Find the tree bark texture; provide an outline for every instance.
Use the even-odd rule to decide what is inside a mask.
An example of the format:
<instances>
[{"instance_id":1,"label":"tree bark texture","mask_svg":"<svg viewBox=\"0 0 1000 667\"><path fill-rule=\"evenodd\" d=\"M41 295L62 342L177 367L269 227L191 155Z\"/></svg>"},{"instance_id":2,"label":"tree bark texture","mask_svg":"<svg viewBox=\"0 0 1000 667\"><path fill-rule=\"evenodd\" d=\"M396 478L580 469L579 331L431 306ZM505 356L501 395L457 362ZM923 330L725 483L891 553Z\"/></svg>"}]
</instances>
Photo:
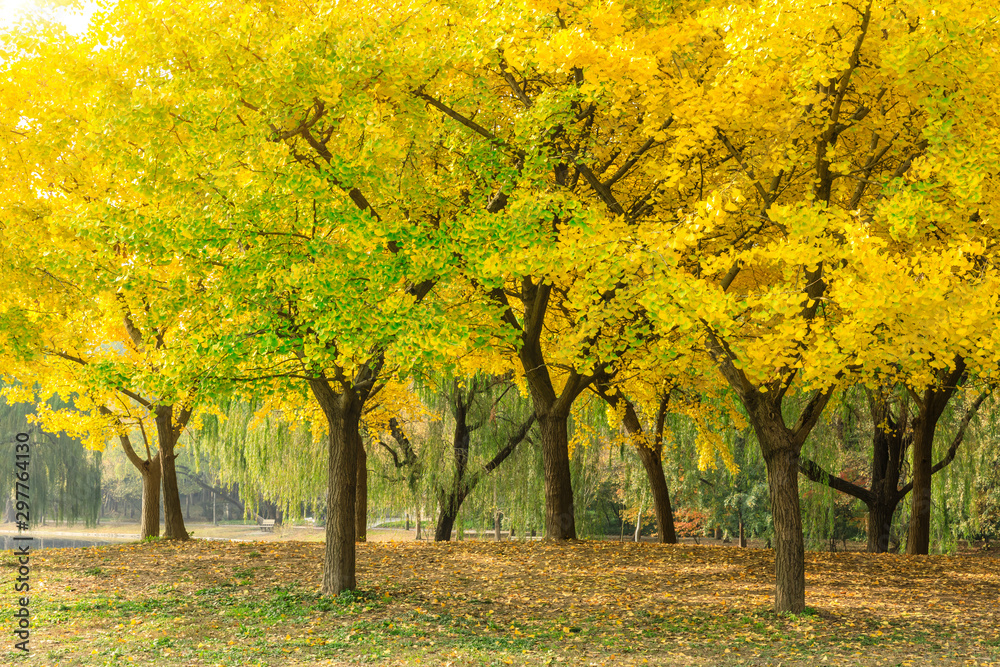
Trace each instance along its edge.
<instances>
[{"instance_id":1,"label":"tree bark texture","mask_svg":"<svg viewBox=\"0 0 1000 667\"><path fill-rule=\"evenodd\" d=\"M336 394L324 377L309 380L310 387L326 417L329 429L328 450L328 470L326 539L321 593L325 595L338 595L341 591L356 589L356 553L355 546L357 466L358 450L361 446L359 430L362 402L352 387Z\"/></svg>"},{"instance_id":2,"label":"tree bark texture","mask_svg":"<svg viewBox=\"0 0 1000 667\"><path fill-rule=\"evenodd\" d=\"M446 505L442 505L435 528L435 541L450 541L451 536L458 513L456 507L461 503L452 497L446 499Z\"/></svg>"},{"instance_id":3,"label":"tree bark texture","mask_svg":"<svg viewBox=\"0 0 1000 667\"><path fill-rule=\"evenodd\" d=\"M914 433L912 455L912 477L911 512L906 553L912 555L927 554L929 550L930 530L932 449L933 445L934 427L923 420L921 415L917 420L917 427Z\"/></svg>"},{"instance_id":4,"label":"tree bark texture","mask_svg":"<svg viewBox=\"0 0 1000 667\"><path fill-rule=\"evenodd\" d=\"M911 512L906 554L913 555L925 555L929 552L930 529L931 493L933 442L937 424L948 402L963 379L966 369L965 360L958 356L955 361L955 369L938 374L939 384L924 391L918 404L919 411L914 423L912 455L912 479Z\"/></svg>"},{"instance_id":5,"label":"tree bark texture","mask_svg":"<svg viewBox=\"0 0 1000 667\"><path fill-rule=\"evenodd\" d=\"M805 608L804 549L798 482L801 447L831 397L829 392L816 392L805 406L791 429L785 426L781 407L783 393L778 386L772 385L767 392L762 392L748 383L742 373L731 367L723 369L745 406L763 454L767 470L768 486L774 528L775 576L775 611L798 613Z\"/></svg>"},{"instance_id":6,"label":"tree bark texture","mask_svg":"<svg viewBox=\"0 0 1000 667\"><path fill-rule=\"evenodd\" d=\"M365 542L367 538L367 513L368 509L367 457L363 442L359 438L357 452L357 475L355 505L355 538L357 542Z\"/></svg>"},{"instance_id":7,"label":"tree bark texture","mask_svg":"<svg viewBox=\"0 0 1000 667\"><path fill-rule=\"evenodd\" d=\"M144 539L159 536L160 524L160 501L161 475L160 454L158 453L140 469L142 484L142 500L140 534L140 539Z\"/></svg>"},{"instance_id":8,"label":"tree bark texture","mask_svg":"<svg viewBox=\"0 0 1000 667\"><path fill-rule=\"evenodd\" d=\"M177 482L174 450L178 433L175 429L173 422L173 406L160 406L155 409L155 416L162 473L163 498L165 527L164 532L164 538L183 541L189 539L184 522Z\"/></svg>"},{"instance_id":9,"label":"tree bark texture","mask_svg":"<svg viewBox=\"0 0 1000 667\"><path fill-rule=\"evenodd\" d=\"M891 534L892 520L898 505L898 500L880 498L867 505L868 513L868 528L867 551L871 553L884 553L888 551Z\"/></svg>"},{"instance_id":10,"label":"tree bark texture","mask_svg":"<svg viewBox=\"0 0 1000 667\"><path fill-rule=\"evenodd\" d=\"M637 451L646 473L651 492L660 543L676 544L677 540L669 492L664 473L661 456L657 451L645 446L640 446Z\"/></svg>"},{"instance_id":11,"label":"tree bark texture","mask_svg":"<svg viewBox=\"0 0 1000 667\"><path fill-rule=\"evenodd\" d=\"M574 505L568 448L568 415L555 413L539 418L542 444L545 496L546 538L558 541L577 538L575 523Z\"/></svg>"},{"instance_id":12,"label":"tree bark texture","mask_svg":"<svg viewBox=\"0 0 1000 667\"><path fill-rule=\"evenodd\" d=\"M765 458L774 528L775 576L776 585L775 594L776 610L800 613L805 607L804 550L798 483L799 453L795 447L787 446L765 451Z\"/></svg>"},{"instance_id":13,"label":"tree bark texture","mask_svg":"<svg viewBox=\"0 0 1000 667\"><path fill-rule=\"evenodd\" d=\"M546 538L558 541L577 538L568 448L567 423L572 403L596 377L581 375L575 369L570 371L560 394L556 394L541 347L541 336L553 285L540 281L536 283L526 277L522 281L521 298L524 309L523 326L510 308L504 290L494 291L498 302L508 306L503 318L520 333L521 345L518 355L529 389L540 429L544 471Z\"/></svg>"},{"instance_id":14,"label":"tree bark texture","mask_svg":"<svg viewBox=\"0 0 1000 667\"><path fill-rule=\"evenodd\" d=\"M142 483L142 495L140 513L140 539L144 539L159 536L160 526L160 500L162 471L160 453L151 454L146 441L147 459L140 457L133 448L130 438L127 434L120 434L119 439L127 458L141 475Z\"/></svg>"}]
</instances>

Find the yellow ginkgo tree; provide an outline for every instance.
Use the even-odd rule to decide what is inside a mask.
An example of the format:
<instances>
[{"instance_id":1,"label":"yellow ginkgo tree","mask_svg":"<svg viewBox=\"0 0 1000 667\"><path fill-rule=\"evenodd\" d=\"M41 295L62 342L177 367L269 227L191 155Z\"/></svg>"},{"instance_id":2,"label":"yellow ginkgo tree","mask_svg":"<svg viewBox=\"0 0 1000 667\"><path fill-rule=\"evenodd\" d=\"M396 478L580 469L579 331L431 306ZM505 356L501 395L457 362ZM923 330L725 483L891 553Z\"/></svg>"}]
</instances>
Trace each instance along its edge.
<instances>
[{"instance_id":1,"label":"yellow ginkgo tree","mask_svg":"<svg viewBox=\"0 0 1000 667\"><path fill-rule=\"evenodd\" d=\"M716 166L704 173L666 162L651 174L683 183L704 183L704 194L648 237L651 254L661 272L644 300L651 312L667 312L662 325L700 328L715 363L740 400L757 435L766 463L775 531L776 609L799 612L805 603L803 548L797 477L801 448L837 383L861 367L868 356L872 365L889 367L910 351L905 332L895 329L873 350L871 340L897 313L877 305L893 288L894 277L882 270L885 265L906 266L909 257L928 262L924 279L945 309L920 313L929 319L962 309L931 276L956 272L950 256L966 237L995 238L995 192L990 188L996 155L996 93L980 73L997 69L996 22L989 14L963 3L895 2L811 2L802 0L763 5L735 3L704 9L698 18L721 42L715 58L678 62L677 79L687 82L691 95L672 108L678 147ZM785 397L808 391L799 414L787 415ZM940 368L954 368L953 353L936 356ZM691 320L677 322L678 301Z\"/></svg>"}]
</instances>

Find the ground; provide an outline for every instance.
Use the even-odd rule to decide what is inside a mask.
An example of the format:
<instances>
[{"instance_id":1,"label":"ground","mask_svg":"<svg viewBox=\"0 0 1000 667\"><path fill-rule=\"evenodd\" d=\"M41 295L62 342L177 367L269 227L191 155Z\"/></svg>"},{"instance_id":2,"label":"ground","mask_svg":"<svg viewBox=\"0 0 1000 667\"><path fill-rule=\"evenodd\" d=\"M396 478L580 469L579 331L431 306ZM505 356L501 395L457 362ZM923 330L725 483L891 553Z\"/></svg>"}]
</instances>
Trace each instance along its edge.
<instances>
[{"instance_id":1,"label":"ground","mask_svg":"<svg viewBox=\"0 0 1000 667\"><path fill-rule=\"evenodd\" d=\"M503 665L925 665L1000 664L1000 559L988 554L916 557L846 553L807 553L807 611L800 615L776 615L771 611L773 555L767 550L712 546L584 542L558 545L541 542L374 542L358 545L358 592L333 598L319 596L323 544L303 541L223 542L197 539L186 543L153 542L37 552L31 559L31 655L24 657L13 652L12 614L3 613L3 662L38 665ZM6 610L16 603L13 587L17 572L12 555L0 555L0 597Z\"/></svg>"}]
</instances>

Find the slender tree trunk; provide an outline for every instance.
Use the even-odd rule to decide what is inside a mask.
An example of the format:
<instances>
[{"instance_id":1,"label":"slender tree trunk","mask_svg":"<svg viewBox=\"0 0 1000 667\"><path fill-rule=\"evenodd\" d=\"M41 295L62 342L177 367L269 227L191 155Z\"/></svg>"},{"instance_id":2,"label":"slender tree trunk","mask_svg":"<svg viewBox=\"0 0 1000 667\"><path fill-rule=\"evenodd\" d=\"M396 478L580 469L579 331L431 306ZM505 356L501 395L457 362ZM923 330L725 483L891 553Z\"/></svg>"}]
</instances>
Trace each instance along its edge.
<instances>
[{"instance_id":1,"label":"slender tree trunk","mask_svg":"<svg viewBox=\"0 0 1000 667\"><path fill-rule=\"evenodd\" d=\"M804 608L805 585L804 576L804 547L798 486L799 453L796 448L787 446L764 451L774 528L775 575L776 585L775 599L777 611L800 613Z\"/></svg>"},{"instance_id":2,"label":"slender tree trunk","mask_svg":"<svg viewBox=\"0 0 1000 667\"><path fill-rule=\"evenodd\" d=\"M639 446L637 450L641 461L645 470L652 495L652 499L660 542L673 544L677 541L668 486L666 482L660 453L646 446Z\"/></svg>"},{"instance_id":3,"label":"slender tree trunk","mask_svg":"<svg viewBox=\"0 0 1000 667\"><path fill-rule=\"evenodd\" d=\"M545 496L546 539L557 540L576 539L574 506L568 449L567 414L548 414L539 418L542 444Z\"/></svg>"},{"instance_id":4,"label":"slender tree trunk","mask_svg":"<svg viewBox=\"0 0 1000 667\"><path fill-rule=\"evenodd\" d=\"M185 527L180 500L176 474L174 449L177 435L173 423L173 406L162 406L157 408L155 412L162 473L162 480L165 527L164 532L164 538L183 541L190 539Z\"/></svg>"},{"instance_id":5,"label":"slender tree trunk","mask_svg":"<svg viewBox=\"0 0 1000 667\"><path fill-rule=\"evenodd\" d=\"M745 525L742 511L740 511L738 515L738 519L739 523L738 525L739 531L739 545L742 549L747 547L747 543L745 535Z\"/></svg>"},{"instance_id":6,"label":"slender tree trunk","mask_svg":"<svg viewBox=\"0 0 1000 667\"><path fill-rule=\"evenodd\" d=\"M495 538L498 543L502 538L501 532L502 528L502 512L495 512L494 522Z\"/></svg>"},{"instance_id":7,"label":"slender tree trunk","mask_svg":"<svg viewBox=\"0 0 1000 667\"><path fill-rule=\"evenodd\" d=\"M677 541L668 487L665 478L662 463L663 424L669 396L663 396L657 416L656 431L650 439L644 432L633 403L617 389L602 385L598 385L598 392L607 403L615 409L624 404L623 424L628 433L635 439L638 454L645 470L652 495L652 499L660 542L665 543L676 543Z\"/></svg>"},{"instance_id":8,"label":"slender tree trunk","mask_svg":"<svg viewBox=\"0 0 1000 667\"><path fill-rule=\"evenodd\" d=\"M367 460L366 451L363 444L359 438L359 445L357 451L357 474L355 506L355 538L357 542L365 542L367 538Z\"/></svg>"},{"instance_id":9,"label":"slender tree trunk","mask_svg":"<svg viewBox=\"0 0 1000 667\"><path fill-rule=\"evenodd\" d=\"M355 530L356 522L355 499L357 479L357 460L360 443L359 429L362 404L353 388L335 394L326 378L309 380L310 387L327 419L329 430L328 453L328 477L324 564L321 593L325 595L336 595L345 590L354 590L356 586L356 566Z\"/></svg>"},{"instance_id":10,"label":"slender tree trunk","mask_svg":"<svg viewBox=\"0 0 1000 667\"><path fill-rule=\"evenodd\" d=\"M559 541L577 538L568 448L567 422L572 404L579 395L595 378L570 370L560 393L556 393L541 346L541 336L545 322L545 316L553 286L543 281L536 283L526 277L522 282L521 300L524 306L524 324L520 327L522 344L518 354L525 376L540 429L544 472L546 539ZM508 306L505 317L516 323L517 318ZM498 301L507 305L507 299L501 288Z\"/></svg>"},{"instance_id":11,"label":"slender tree trunk","mask_svg":"<svg viewBox=\"0 0 1000 667\"><path fill-rule=\"evenodd\" d=\"M160 454L156 453L152 459L140 469L142 484L142 501L140 535L140 539L144 539L159 536L160 526L160 499L161 475Z\"/></svg>"},{"instance_id":12,"label":"slender tree trunk","mask_svg":"<svg viewBox=\"0 0 1000 667\"><path fill-rule=\"evenodd\" d=\"M642 521L642 517L644 509L644 501L641 503L637 513L635 530L633 542L638 543L640 538L641 533Z\"/></svg>"},{"instance_id":13,"label":"slender tree trunk","mask_svg":"<svg viewBox=\"0 0 1000 667\"><path fill-rule=\"evenodd\" d=\"M934 437L937 424L947 404L965 378L966 364L962 357L956 357L954 368L949 371L939 371L936 385L925 390L918 402L919 414L914 424L912 460L912 483L911 512L907 548L907 555L928 554L930 537L931 481L933 470L932 455Z\"/></svg>"},{"instance_id":14,"label":"slender tree trunk","mask_svg":"<svg viewBox=\"0 0 1000 667\"><path fill-rule=\"evenodd\" d=\"M416 519L416 529L415 540L422 540L422 507L418 506L417 510Z\"/></svg>"}]
</instances>

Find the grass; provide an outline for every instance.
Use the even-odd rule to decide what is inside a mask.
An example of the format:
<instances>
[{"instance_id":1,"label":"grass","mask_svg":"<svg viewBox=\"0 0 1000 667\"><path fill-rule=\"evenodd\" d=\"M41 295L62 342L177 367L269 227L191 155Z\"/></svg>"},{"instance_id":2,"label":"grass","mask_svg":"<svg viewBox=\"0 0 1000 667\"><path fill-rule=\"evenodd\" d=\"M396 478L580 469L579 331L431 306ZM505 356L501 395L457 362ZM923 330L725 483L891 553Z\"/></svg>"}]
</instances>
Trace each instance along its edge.
<instances>
[{"instance_id":1,"label":"grass","mask_svg":"<svg viewBox=\"0 0 1000 667\"><path fill-rule=\"evenodd\" d=\"M454 665L845 665L1000 664L999 560L985 557L919 557L808 553L808 606L800 615L771 612L771 552L731 548L603 543L374 543L358 545L358 590L333 597L320 596L322 545L307 543L228 543L195 540L187 543L155 542L35 552L32 556L31 655L13 653L9 626L0 662L18 665ZM9 552L0 557L0 590L13 601L14 560Z\"/></svg>"}]
</instances>

